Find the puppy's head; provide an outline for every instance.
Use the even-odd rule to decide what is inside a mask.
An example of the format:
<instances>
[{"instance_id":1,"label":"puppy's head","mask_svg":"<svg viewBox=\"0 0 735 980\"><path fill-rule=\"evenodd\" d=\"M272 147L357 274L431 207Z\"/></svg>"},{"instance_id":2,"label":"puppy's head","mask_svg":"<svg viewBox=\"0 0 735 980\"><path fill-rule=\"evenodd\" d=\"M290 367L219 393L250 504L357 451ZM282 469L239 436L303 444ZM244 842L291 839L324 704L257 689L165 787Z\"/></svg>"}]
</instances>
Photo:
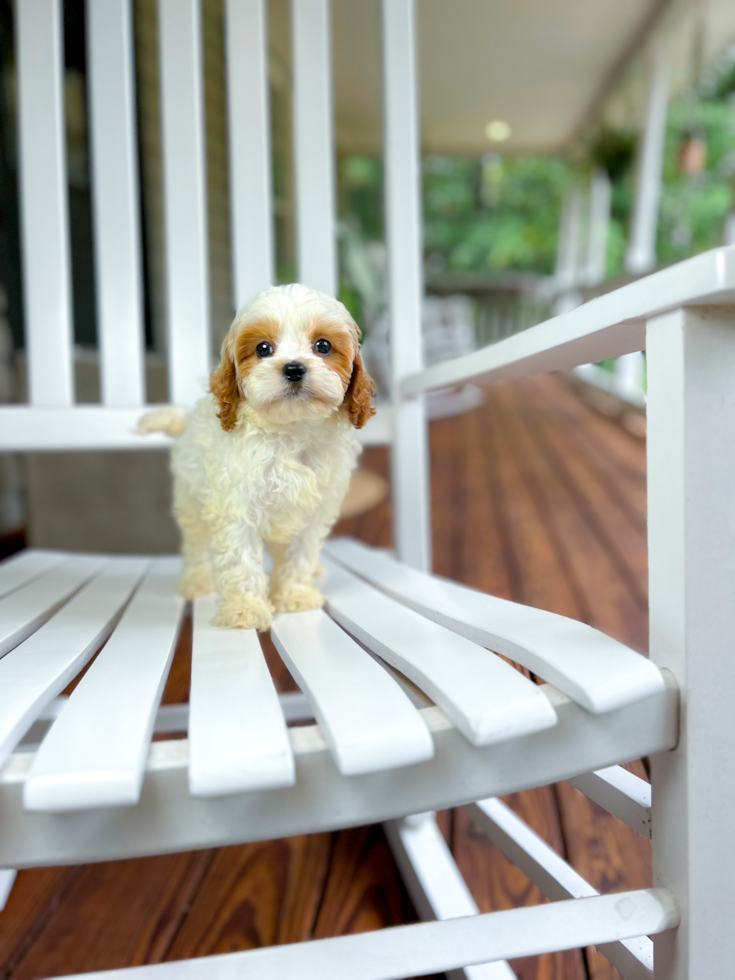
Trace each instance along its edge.
<instances>
[{"instance_id":1,"label":"puppy's head","mask_svg":"<svg viewBox=\"0 0 735 980\"><path fill-rule=\"evenodd\" d=\"M374 384L361 363L357 325L341 302L306 287L295 284L265 290L238 313L223 343L221 363L212 373L209 387L219 403L218 414L223 430L230 431L236 426L239 405L245 400L253 412L272 424L283 424L306 419L317 420L328 416L341 407L355 427L360 428L374 413L372 402Z\"/></svg>"}]
</instances>

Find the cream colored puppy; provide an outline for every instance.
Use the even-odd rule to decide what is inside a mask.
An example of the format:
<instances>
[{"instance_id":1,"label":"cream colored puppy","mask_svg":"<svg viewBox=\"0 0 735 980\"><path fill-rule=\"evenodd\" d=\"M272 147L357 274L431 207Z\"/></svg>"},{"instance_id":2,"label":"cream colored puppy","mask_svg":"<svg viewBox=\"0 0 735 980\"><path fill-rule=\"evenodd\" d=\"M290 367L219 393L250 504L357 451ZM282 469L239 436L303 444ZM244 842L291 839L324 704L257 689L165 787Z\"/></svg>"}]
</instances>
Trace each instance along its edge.
<instances>
[{"instance_id":1,"label":"cream colored puppy","mask_svg":"<svg viewBox=\"0 0 735 980\"><path fill-rule=\"evenodd\" d=\"M188 599L216 591L221 599L214 623L222 627L269 629L273 613L321 607L323 597L314 585L322 545L338 515L360 448L351 427L361 428L372 414L373 382L361 364L357 326L343 304L312 289L296 284L265 290L238 313L222 345L221 363L210 375L210 393L199 400L185 421L170 410L152 413L141 421L142 431L163 429L178 437L171 456L174 485L174 511L181 531L184 566L178 589ZM264 547L274 559L269 581L264 568Z\"/></svg>"}]
</instances>

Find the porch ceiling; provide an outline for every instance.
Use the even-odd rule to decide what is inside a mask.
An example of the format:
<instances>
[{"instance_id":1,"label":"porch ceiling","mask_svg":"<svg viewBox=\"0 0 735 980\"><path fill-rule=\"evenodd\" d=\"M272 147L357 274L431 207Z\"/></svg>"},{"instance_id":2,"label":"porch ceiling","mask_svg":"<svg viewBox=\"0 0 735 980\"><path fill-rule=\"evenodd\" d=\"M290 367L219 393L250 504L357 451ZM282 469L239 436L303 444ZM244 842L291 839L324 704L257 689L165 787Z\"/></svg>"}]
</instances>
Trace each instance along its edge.
<instances>
[{"instance_id":1,"label":"porch ceiling","mask_svg":"<svg viewBox=\"0 0 735 980\"><path fill-rule=\"evenodd\" d=\"M419 39L422 140L425 151L478 154L496 146L504 150L552 152L566 149L590 117L604 111L617 89L634 90L634 97L625 97L623 111L636 118L641 99L641 83L631 85L630 75L645 78L645 50L664 33L663 46L669 50L675 87L690 82L697 58L712 59L735 40L735 4L728 0L616 0L417 0ZM338 146L345 151L375 151L380 147L380 0L332 0L333 17L335 110ZM271 50L286 70L290 61L288 0L270 0ZM510 139L493 145L484 134L487 123L498 118L510 123Z\"/></svg>"},{"instance_id":2,"label":"porch ceiling","mask_svg":"<svg viewBox=\"0 0 735 980\"><path fill-rule=\"evenodd\" d=\"M491 148L484 129L490 120L505 119L511 127L511 137L501 145L508 150L557 151L570 141L621 59L643 29L660 0L430 0L418 0L418 16L421 94L422 139L426 151L478 153ZM334 0L335 104L339 142L347 149L367 148L378 141L380 93L379 11L377 3Z\"/></svg>"}]
</instances>

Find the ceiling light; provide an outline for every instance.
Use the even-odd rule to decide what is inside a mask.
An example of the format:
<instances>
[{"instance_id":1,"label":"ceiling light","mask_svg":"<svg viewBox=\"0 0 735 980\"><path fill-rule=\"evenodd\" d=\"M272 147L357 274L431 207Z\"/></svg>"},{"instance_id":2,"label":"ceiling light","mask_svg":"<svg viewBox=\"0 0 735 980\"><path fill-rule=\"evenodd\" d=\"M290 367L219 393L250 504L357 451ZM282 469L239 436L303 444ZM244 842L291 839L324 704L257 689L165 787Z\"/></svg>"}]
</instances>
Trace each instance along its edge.
<instances>
[{"instance_id":1,"label":"ceiling light","mask_svg":"<svg viewBox=\"0 0 735 980\"><path fill-rule=\"evenodd\" d=\"M486 125L485 130L485 134L488 139L494 142L504 142L511 136L511 128L508 122L504 120L493 120Z\"/></svg>"}]
</instances>

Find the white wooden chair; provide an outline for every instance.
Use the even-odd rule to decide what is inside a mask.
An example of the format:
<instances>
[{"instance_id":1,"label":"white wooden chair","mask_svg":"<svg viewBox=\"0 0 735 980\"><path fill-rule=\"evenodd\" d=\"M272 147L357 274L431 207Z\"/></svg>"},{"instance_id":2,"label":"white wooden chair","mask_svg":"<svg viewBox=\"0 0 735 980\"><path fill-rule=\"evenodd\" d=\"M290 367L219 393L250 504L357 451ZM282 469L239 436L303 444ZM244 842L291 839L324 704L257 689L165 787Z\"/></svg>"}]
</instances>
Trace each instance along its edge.
<instances>
[{"instance_id":1,"label":"white wooden chair","mask_svg":"<svg viewBox=\"0 0 735 980\"><path fill-rule=\"evenodd\" d=\"M728 838L733 807L735 575L735 248L709 252L473 354L423 369L419 333L421 285L414 0L383 0L387 210L393 385L392 411L368 426L366 439L390 443L397 557L343 539L330 542L326 555L327 610L278 617L272 635L306 697L278 700L254 633L213 629L211 597L195 601L191 706L158 707L184 606L172 589L179 560L26 551L0 565L0 863L7 869L144 855L384 821L418 909L430 921L369 934L140 968L140 978L234 977L379 980L444 971L475 978L512 977L507 958L595 944L628 979L710 980L734 975L735 940L729 923L735 859ZM424 392L477 377L510 379L643 349L648 351L651 660L578 622L481 594L430 574ZM16 451L139 447L133 430L144 405L130 14L127 0L89 0L89 39L102 405L74 405L58 0L18 0L16 7L29 404L0 409L0 449ZM171 398L182 404L195 399L209 362L199 20L196 0L160 0L160 19ZM226 4L235 299L238 303L271 280L265 41L262 0L229 0ZM335 278L327 0L293 0L299 279L332 292ZM495 797L564 778L653 841L655 889L600 896ZM554 903L479 916L429 813L451 805L464 807ZM411 680L429 702L417 705L364 648ZM652 756L652 787L617 766L643 755ZM106 645L67 701L56 696L106 641ZM537 687L490 650L512 659L549 683ZM286 729L287 714L314 716L318 724ZM150 741L152 733L185 729L188 739Z\"/></svg>"}]
</instances>

